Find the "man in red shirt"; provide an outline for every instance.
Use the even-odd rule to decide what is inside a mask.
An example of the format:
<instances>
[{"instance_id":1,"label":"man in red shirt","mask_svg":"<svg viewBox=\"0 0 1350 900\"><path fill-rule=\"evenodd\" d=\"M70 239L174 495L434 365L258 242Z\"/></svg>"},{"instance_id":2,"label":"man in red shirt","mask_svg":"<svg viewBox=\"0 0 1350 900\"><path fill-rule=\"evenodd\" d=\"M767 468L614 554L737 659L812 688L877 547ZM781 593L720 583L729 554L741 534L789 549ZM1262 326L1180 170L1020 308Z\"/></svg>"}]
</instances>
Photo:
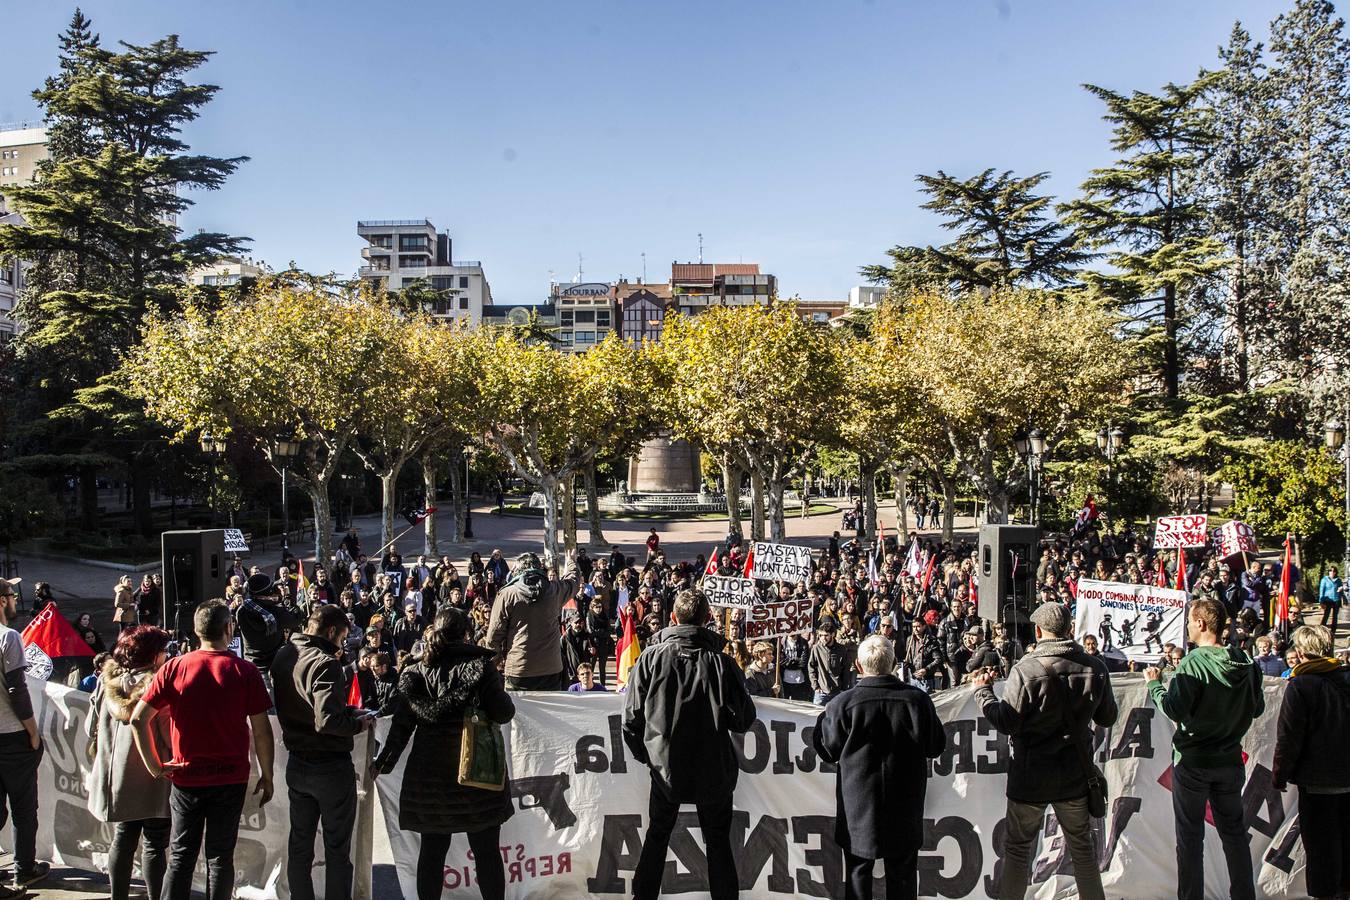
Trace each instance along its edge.
<instances>
[{"instance_id":1,"label":"man in red shirt","mask_svg":"<svg viewBox=\"0 0 1350 900\"><path fill-rule=\"evenodd\" d=\"M646 540L646 546L649 559L659 551L660 543L660 539L655 528L651 528L648 536Z\"/></svg>"},{"instance_id":2,"label":"man in red shirt","mask_svg":"<svg viewBox=\"0 0 1350 900\"><path fill-rule=\"evenodd\" d=\"M273 794L273 734L267 713L272 704L258 667L227 650L236 630L232 614L223 599L205 601L194 613L194 627L202 649L172 659L159 670L132 714L135 742L145 767L154 777L168 777L172 784L170 799L172 826L166 896L171 900L190 900L191 884L204 833L207 862L207 897L211 900L229 900L233 894L234 879L233 856L251 768L249 755L250 733L261 771L254 793L261 794L260 805L266 804ZM150 722L160 713L169 714L172 759L163 762L150 735Z\"/></svg>"}]
</instances>

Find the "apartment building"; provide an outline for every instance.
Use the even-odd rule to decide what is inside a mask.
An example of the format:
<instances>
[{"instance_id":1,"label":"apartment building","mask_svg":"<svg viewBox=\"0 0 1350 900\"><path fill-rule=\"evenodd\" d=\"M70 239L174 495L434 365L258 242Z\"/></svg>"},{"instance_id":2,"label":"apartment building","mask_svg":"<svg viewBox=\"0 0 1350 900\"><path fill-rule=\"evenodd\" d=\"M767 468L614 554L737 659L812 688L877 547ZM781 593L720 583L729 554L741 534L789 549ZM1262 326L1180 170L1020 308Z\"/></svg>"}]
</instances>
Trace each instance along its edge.
<instances>
[{"instance_id":1,"label":"apartment building","mask_svg":"<svg viewBox=\"0 0 1350 900\"><path fill-rule=\"evenodd\" d=\"M0 194L6 185L21 184L32 181L37 171L37 164L48 157L46 128L32 127L27 124L12 125L0 125Z\"/></svg>"},{"instance_id":2,"label":"apartment building","mask_svg":"<svg viewBox=\"0 0 1350 900\"><path fill-rule=\"evenodd\" d=\"M549 301L556 311L560 349L583 352L604 340L615 326L615 290L613 284L598 282L579 282L581 283L551 284Z\"/></svg>"},{"instance_id":3,"label":"apartment building","mask_svg":"<svg viewBox=\"0 0 1350 900\"><path fill-rule=\"evenodd\" d=\"M14 308L24 284L24 264L17 260L0 261L0 344L13 339L18 329L17 323L14 317ZM3 207L3 198L0 198L0 225L10 225L23 226L24 220L16 213L5 213Z\"/></svg>"},{"instance_id":4,"label":"apartment building","mask_svg":"<svg viewBox=\"0 0 1350 900\"><path fill-rule=\"evenodd\" d=\"M712 305L768 305L777 295L777 281L775 276L761 273L758 264L690 263L673 263L670 284L674 306L684 314L695 315Z\"/></svg>"},{"instance_id":5,"label":"apartment building","mask_svg":"<svg viewBox=\"0 0 1350 900\"><path fill-rule=\"evenodd\" d=\"M628 342L659 341L672 300L672 287L668 284L648 284L621 280L615 287L616 308L621 336Z\"/></svg>"},{"instance_id":6,"label":"apartment building","mask_svg":"<svg viewBox=\"0 0 1350 900\"><path fill-rule=\"evenodd\" d=\"M189 283L199 286L218 287L236 285L245 279L256 279L265 275L271 274L272 270L267 265L245 257L226 256L209 265L197 268L188 274L187 279Z\"/></svg>"},{"instance_id":7,"label":"apartment building","mask_svg":"<svg viewBox=\"0 0 1350 900\"><path fill-rule=\"evenodd\" d=\"M445 319L467 320L475 325L482 321L484 308L492 306L491 289L479 260L453 260L451 239L448 232L438 232L432 222L426 219L403 219L399 220L358 220L357 234L367 242L360 252L364 263L358 270L358 276L381 284L391 291L402 290L420 279L425 279L431 288L446 293L446 298L437 302L428 312Z\"/></svg>"}]
</instances>

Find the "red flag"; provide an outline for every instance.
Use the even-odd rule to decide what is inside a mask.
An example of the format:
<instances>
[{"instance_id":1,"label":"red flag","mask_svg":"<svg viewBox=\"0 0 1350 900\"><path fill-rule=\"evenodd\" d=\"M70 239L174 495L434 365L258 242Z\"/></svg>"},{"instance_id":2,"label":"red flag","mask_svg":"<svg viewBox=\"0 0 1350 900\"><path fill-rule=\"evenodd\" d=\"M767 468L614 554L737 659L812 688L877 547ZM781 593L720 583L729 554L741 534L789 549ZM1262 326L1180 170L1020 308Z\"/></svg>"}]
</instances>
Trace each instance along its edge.
<instances>
[{"instance_id":1,"label":"red flag","mask_svg":"<svg viewBox=\"0 0 1350 900\"><path fill-rule=\"evenodd\" d=\"M1287 628L1290 610L1291 564L1291 539L1287 536L1284 543L1284 553L1280 578L1280 588L1277 600L1275 622Z\"/></svg>"},{"instance_id":2,"label":"red flag","mask_svg":"<svg viewBox=\"0 0 1350 900\"><path fill-rule=\"evenodd\" d=\"M1186 564L1184 554L1184 546L1178 549L1178 565L1175 585L1175 589L1184 591L1188 589Z\"/></svg>"},{"instance_id":3,"label":"red flag","mask_svg":"<svg viewBox=\"0 0 1350 900\"><path fill-rule=\"evenodd\" d=\"M930 553L928 559L923 575L921 585L921 590L927 592L933 575L937 559L937 554L935 551Z\"/></svg>"},{"instance_id":4,"label":"red flag","mask_svg":"<svg viewBox=\"0 0 1350 900\"><path fill-rule=\"evenodd\" d=\"M718 546L715 545L708 558L704 573L706 575L716 575L718 570Z\"/></svg>"},{"instance_id":5,"label":"red flag","mask_svg":"<svg viewBox=\"0 0 1350 900\"><path fill-rule=\"evenodd\" d=\"M969 589L969 603L978 610L978 583L979 579L977 575L972 574L968 583Z\"/></svg>"},{"instance_id":6,"label":"red flag","mask_svg":"<svg viewBox=\"0 0 1350 900\"><path fill-rule=\"evenodd\" d=\"M747 553L743 574L743 577L750 578L753 566L753 543Z\"/></svg>"},{"instance_id":7,"label":"red flag","mask_svg":"<svg viewBox=\"0 0 1350 900\"><path fill-rule=\"evenodd\" d=\"M21 634L28 671L34 677L40 680L47 680L52 675L52 660L57 658L94 656L94 652L69 622L59 613L56 602L50 602L24 629Z\"/></svg>"},{"instance_id":8,"label":"red flag","mask_svg":"<svg viewBox=\"0 0 1350 900\"><path fill-rule=\"evenodd\" d=\"M359 681L359 672L354 672L351 679L347 701L347 705L352 707L361 708L365 707Z\"/></svg>"},{"instance_id":9,"label":"red flag","mask_svg":"<svg viewBox=\"0 0 1350 900\"><path fill-rule=\"evenodd\" d=\"M1074 531L1078 531L1085 527L1089 522L1097 519L1099 514L1092 496L1088 495L1086 499L1086 504L1079 512L1076 519Z\"/></svg>"},{"instance_id":10,"label":"red flag","mask_svg":"<svg viewBox=\"0 0 1350 900\"><path fill-rule=\"evenodd\" d=\"M640 645L635 632L635 625L634 616L628 614L626 609L619 609L619 615L623 628L621 636L616 646L616 678L621 683L626 683L630 669L635 664L640 652Z\"/></svg>"}]
</instances>

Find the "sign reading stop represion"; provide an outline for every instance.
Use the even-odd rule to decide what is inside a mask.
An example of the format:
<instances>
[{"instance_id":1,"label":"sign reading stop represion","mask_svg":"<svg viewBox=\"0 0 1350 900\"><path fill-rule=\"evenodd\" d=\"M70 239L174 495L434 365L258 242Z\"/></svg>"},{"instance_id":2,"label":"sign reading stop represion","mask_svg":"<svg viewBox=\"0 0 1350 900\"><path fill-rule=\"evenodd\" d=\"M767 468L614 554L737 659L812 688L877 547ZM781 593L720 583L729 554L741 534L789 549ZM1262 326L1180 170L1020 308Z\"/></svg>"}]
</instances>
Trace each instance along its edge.
<instances>
[{"instance_id":1,"label":"sign reading stop represion","mask_svg":"<svg viewBox=\"0 0 1350 900\"><path fill-rule=\"evenodd\" d=\"M812 630L812 601L809 597L759 603L753 606L747 614L745 625L745 641L752 641L809 632Z\"/></svg>"},{"instance_id":2,"label":"sign reading stop represion","mask_svg":"<svg viewBox=\"0 0 1350 900\"><path fill-rule=\"evenodd\" d=\"M702 580L701 587L711 606L747 609L753 608L757 595L753 580L736 576L725 576L706 574Z\"/></svg>"}]
</instances>

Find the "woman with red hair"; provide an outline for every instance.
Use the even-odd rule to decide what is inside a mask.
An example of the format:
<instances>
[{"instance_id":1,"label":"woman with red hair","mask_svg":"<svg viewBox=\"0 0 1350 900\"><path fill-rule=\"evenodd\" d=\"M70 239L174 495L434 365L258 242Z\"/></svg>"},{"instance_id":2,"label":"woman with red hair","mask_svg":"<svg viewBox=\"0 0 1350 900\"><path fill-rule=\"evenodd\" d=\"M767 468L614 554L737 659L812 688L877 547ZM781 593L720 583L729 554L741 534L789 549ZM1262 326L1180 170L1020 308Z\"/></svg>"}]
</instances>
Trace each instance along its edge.
<instances>
[{"instance_id":1,"label":"woman with red hair","mask_svg":"<svg viewBox=\"0 0 1350 900\"><path fill-rule=\"evenodd\" d=\"M87 782L89 810L102 821L114 824L114 838L109 850L108 866L112 900L125 900L129 895L133 864L138 840L142 847L142 870L149 898L159 898L164 880L170 834L169 781L153 777L146 769L134 744L131 715L157 669L166 662L170 633L152 626L142 625L121 632L110 659L105 662L93 695L89 720L93 763ZM151 725L163 759L169 757L168 716L158 716Z\"/></svg>"}]
</instances>

